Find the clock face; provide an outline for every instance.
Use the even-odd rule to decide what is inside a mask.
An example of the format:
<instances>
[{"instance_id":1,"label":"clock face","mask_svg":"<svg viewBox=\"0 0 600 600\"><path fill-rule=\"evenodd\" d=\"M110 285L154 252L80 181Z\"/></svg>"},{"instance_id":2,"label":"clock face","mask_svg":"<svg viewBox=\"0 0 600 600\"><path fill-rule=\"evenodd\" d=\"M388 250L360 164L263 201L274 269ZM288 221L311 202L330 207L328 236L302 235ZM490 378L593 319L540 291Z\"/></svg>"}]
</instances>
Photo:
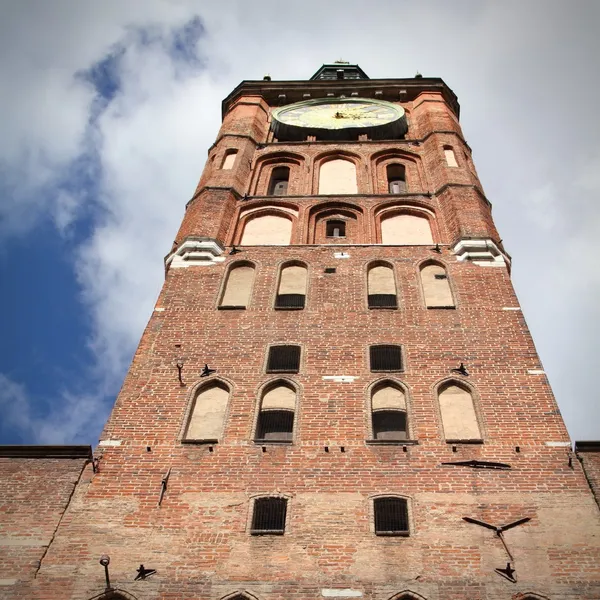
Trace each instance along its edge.
<instances>
[{"instance_id":1,"label":"clock face","mask_svg":"<svg viewBox=\"0 0 600 600\"><path fill-rule=\"evenodd\" d=\"M336 130L379 127L404 118L404 110L399 106L386 102L356 98L358 99L317 100L302 102L277 109L273 114L274 119L288 126L313 129Z\"/></svg>"}]
</instances>

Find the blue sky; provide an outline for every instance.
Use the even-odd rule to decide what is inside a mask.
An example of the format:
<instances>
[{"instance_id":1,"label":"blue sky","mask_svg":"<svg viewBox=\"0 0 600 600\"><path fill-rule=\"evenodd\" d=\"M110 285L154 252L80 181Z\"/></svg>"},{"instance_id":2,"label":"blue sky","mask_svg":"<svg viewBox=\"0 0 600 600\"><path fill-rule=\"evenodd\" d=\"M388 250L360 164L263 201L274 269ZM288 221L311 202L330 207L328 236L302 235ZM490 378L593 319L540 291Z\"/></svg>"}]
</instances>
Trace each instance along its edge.
<instances>
[{"instance_id":1,"label":"blue sky","mask_svg":"<svg viewBox=\"0 0 600 600\"><path fill-rule=\"evenodd\" d=\"M229 2L225 11L218 3L177 0L81 2L25 0L0 6L0 108L0 316L0 443L96 443L163 280L162 262L204 165L208 149L220 126L220 102L243 78L306 79L323 63L340 58L356 62L372 77L411 77L417 72L442 77L460 98L463 128L505 244L514 259L513 280L542 359L573 439L600 439L600 409L596 391L600 276L595 257L600 249L600 121L596 117L599 3L534 0L528 2L463 0L420 3L379 0L365 13L363 1L302 2L282 11L280 2Z\"/></svg>"}]
</instances>

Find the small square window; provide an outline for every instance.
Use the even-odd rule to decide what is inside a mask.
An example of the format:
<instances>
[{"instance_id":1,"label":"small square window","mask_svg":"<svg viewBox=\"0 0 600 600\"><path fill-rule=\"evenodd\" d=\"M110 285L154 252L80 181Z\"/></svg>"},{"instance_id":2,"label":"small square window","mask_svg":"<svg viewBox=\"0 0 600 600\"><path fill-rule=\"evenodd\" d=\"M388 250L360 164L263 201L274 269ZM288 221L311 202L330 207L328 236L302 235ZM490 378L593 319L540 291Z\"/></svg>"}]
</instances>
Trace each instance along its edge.
<instances>
[{"instance_id":1,"label":"small square window","mask_svg":"<svg viewBox=\"0 0 600 600\"><path fill-rule=\"evenodd\" d=\"M327 267L329 268L325 268L324 271L325 273L330 274L336 273L336 268L334 267Z\"/></svg>"},{"instance_id":2,"label":"small square window","mask_svg":"<svg viewBox=\"0 0 600 600\"><path fill-rule=\"evenodd\" d=\"M299 372L301 347L300 346L292 345L281 345L279 346L272 346L269 348L269 352L267 368L267 373L295 373Z\"/></svg>"},{"instance_id":3,"label":"small square window","mask_svg":"<svg viewBox=\"0 0 600 600\"><path fill-rule=\"evenodd\" d=\"M326 237L345 237L346 233L346 225L345 221L339 220L330 220L326 222Z\"/></svg>"},{"instance_id":4,"label":"small square window","mask_svg":"<svg viewBox=\"0 0 600 600\"><path fill-rule=\"evenodd\" d=\"M252 520L251 531L251 535L283 535L285 531L285 526L287 507L287 499L271 497L269 498L260 498L255 500Z\"/></svg>"},{"instance_id":5,"label":"small square window","mask_svg":"<svg viewBox=\"0 0 600 600\"><path fill-rule=\"evenodd\" d=\"M401 347L396 345L377 345L370 347L370 368L372 372L379 372L402 371L402 362Z\"/></svg>"},{"instance_id":6,"label":"small square window","mask_svg":"<svg viewBox=\"0 0 600 600\"><path fill-rule=\"evenodd\" d=\"M376 535L385 536L409 536L408 513L407 499L392 497L383 497L374 500L374 511L375 531Z\"/></svg>"}]
</instances>

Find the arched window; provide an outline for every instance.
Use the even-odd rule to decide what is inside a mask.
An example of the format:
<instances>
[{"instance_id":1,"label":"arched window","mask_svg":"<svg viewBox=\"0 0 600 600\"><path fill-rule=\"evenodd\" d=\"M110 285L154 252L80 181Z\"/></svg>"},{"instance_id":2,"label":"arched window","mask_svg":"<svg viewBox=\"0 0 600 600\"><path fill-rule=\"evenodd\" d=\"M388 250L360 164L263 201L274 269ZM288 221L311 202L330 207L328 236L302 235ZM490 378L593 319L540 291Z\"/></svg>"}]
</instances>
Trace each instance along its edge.
<instances>
[{"instance_id":1,"label":"arched window","mask_svg":"<svg viewBox=\"0 0 600 600\"><path fill-rule=\"evenodd\" d=\"M381 223L381 234L382 244L399 245L425 245L434 243L428 218L410 214L402 213L382 218Z\"/></svg>"},{"instance_id":2,"label":"arched window","mask_svg":"<svg viewBox=\"0 0 600 600\"><path fill-rule=\"evenodd\" d=\"M448 167L458 167L458 163L457 163L455 154L453 148L450 146L444 146L444 152L446 163Z\"/></svg>"},{"instance_id":3,"label":"arched window","mask_svg":"<svg viewBox=\"0 0 600 600\"><path fill-rule=\"evenodd\" d=\"M222 309L244 309L249 305L252 289L254 277L254 266L245 263L232 267L229 271L224 291L219 308Z\"/></svg>"},{"instance_id":4,"label":"arched window","mask_svg":"<svg viewBox=\"0 0 600 600\"><path fill-rule=\"evenodd\" d=\"M397 299L396 288L393 270L391 267L384 265L377 265L369 268L367 276L368 298L368 304L369 308L397 308Z\"/></svg>"},{"instance_id":5,"label":"arched window","mask_svg":"<svg viewBox=\"0 0 600 600\"><path fill-rule=\"evenodd\" d=\"M335 237L337 238L346 236L346 222L342 220L336 220L334 219L326 221L326 237Z\"/></svg>"},{"instance_id":6,"label":"arched window","mask_svg":"<svg viewBox=\"0 0 600 600\"><path fill-rule=\"evenodd\" d=\"M426 308L454 308L455 306L446 270L443 266L436 264L429 264L421 267L421 280Z\"/></svg>"},{"instance_id":7,"label":"arched window","mask_svg":"<svg viewBox=\"0 0 600 600\"><path fill-rule=\"evenodd\" d=\"M290 172L290 168L285 166L273 168L271 175L268 194L275 196L283 196L287 195Z\"/></svg>"},{"instance_id":8,"label":"arched window","mask_svg":"<svg viewBox=\"0 0 600 600\"><path fill-rule=\"evenodd\" d=\"M408 504L407 499L393 496L388 497L383 497L375 498L373 502L375 535L383 536L409 536Z\"/></svg>"},{"instance_id":9,"label":"arched window","mask_svg":"<svg viewBox=\"0 0 600 600\"><path fill-rule=\"evenodd\" d=\"M275 309L286 309L291 310L304 308L305 304L307 281L307 268L301 265L287 265L282 268L281 271L277 295L275 305Z\"/></svg>"},{"instance_id":10,"label":"arched window","mask_svg":"<svg viewBox=\"0 0 600 600\"><path fill-rule=\"evenodd\" d=\"M357 181L355 164L351 161L339 158L327 161L321 165L319 173L319 194L357 194Z\"/></svg>"},{"instance_id":11,"label":"arched window","mask_svg":"<svg viewBox=\"0 0 600 600\"><path fill-rule=\"evenodd\" d=\"M291 242L292 222L289 218L273 214L269 214L253 218L247 221L245 225L240 245L287 245Z\"/></svg>"},{"instance_id":12,"label":"arched window","mask_svg":"<svg viewBox=\"0 0 600 600\"><path fill-rule=\"evenodd\" d=\"M237 149L228 149L225 153L221 167L224 170L230 170L233 168L236 158L238 151Z\"/></svg>"},{"instance_id":13,"label":"arched window","mask_svg":"<svg viewBox=\"0 0 600 600\"><path fill-rule=\"evenodd\" d=\"M293 438L294 419L296 403L296 392L292 386L283 382L279 382L268 387L261 399L255 437L256 442L291 442Z\"/></svg>"},{"instance_id":14,"label":"arched window","mask_svg":"<svg viewBox=\"0 0 600 600\"><path fill-rule=\"evenodd\" d=\"M446 441L481 440L481 434L478 421L476 414L472 395L468 388L457 382L448 382L439 388L438 393L438 397L444 433Z\"/></svg>"},{"instance_id":15,"label":"arched window","mask_svg":"<svg viewBox=\"0 0 600 600\"><path fill-rule=\"evenodd\" d=\"M405 169L404 165L398 164L389 164L386 170L387 174L388 190L390 194L400 194L406 192L406 186Z\"/></svg>"},{"instance_id":16,"label":"arched window","mask_svg":"<svg viewBox=\"0 0 600 600\"><path fill-rule=\"evenodd\" d=\"M222 435L227 405L229 397L229 390L222 382L218 382L201 388L196 395L191 414L185 433L184 440L188 442L217 442Z\"/></svg>"},{"instance_id":17,"label":"arched window","mask_svg":"<svg viewBox=\"0 0 600 600\"><path fill-rule=\"evenodd\" d=\"M398 386L389 382L384 382L374 387L371 396L371 411L373 439L378 440L406 440L408 437L406 401L405 395L402 389Z\"/></svg>"}]
</instances>

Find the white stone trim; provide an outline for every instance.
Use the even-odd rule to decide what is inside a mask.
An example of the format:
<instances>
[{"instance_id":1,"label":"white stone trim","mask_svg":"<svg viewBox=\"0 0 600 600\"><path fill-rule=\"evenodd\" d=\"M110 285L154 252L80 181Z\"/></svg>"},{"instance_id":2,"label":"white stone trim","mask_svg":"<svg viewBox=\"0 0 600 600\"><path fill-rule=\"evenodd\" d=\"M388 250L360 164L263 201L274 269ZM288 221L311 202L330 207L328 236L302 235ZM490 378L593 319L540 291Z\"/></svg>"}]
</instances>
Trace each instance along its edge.
<instances>
[{"instance_id":1,"label":"white stone trim","mask_svg":"<svg viewBox=\"0 0 600 600\"><path fill-rule=\"evenodd\" d=\"M544 370L534 369L528 369L528 374L535 375L545 375L545 371Z\"/></svg>"},{"instance_id":2,"label":"white stone trim","mask_svg":"<svg viewBox=\"0 0 600 600\"><path fill-rule=\"evenodd\" d=\"M287 207L283 206L279 206L275 204L271 205L264 205L243 210L240 213L240 218L253 213L267 209L276 209L277 211L284 212L297 217L300 211Z\"/></svg>"},{"instance_id":3,"label":"white stone trim","mask_svg":"<svg viewBox=\"0 0 600 600\"><path fill-rule=\"evenodd\" d=\"M358 377L352 376L347 376L338 375L334 376L323 376L322 379L326 381L330 381L338 383L352 383Z\"/></svg>"},{"instance_id":4,"label":"white stone trim","mask_svg":"<svg viewBox=\"0 0 600 600\"><path fill-rule=\"evenodd\" d=\"M334 254L334 258L341 259L345 259L350 258L350 255L346 252L342 252L335 252Z\"/></svg>"},{"instance_id":5,"label":"white stone trim","mask_svg":"<svg viewBox=\"0 0 600 600\"><path fill-rule=\"evenodd\" d=\"M546 444L545 445L549 447L571 447L571 442L556 442L548 441L544 443Z\"/></svg>"},{"instance_id":6,"label":"white stone trim","mask_svg":"<svg viewBox=\"0 0 600 600\"><path fill-rule=\"evenodd\" d=\"M157 307L153 310L156 312L164 312L165 310L165 308L163 307Z\"/></svg>"},{"instance_id":7,"label":"white stone trim","mask_svg":"<svg viewBox=\"0 0 600 600\"><path fill-rule=\"evenodd\" d=\"M111 447L119 446L122 444L122 440L103 440L99 442L98 446Z\"/></svg>"},{"instance_id":8,"label":"white stone trim","mask_svg":"<svg viewBox=\"0 0 600 600\"><path fill-rule=\"evenodd\" d=\"M321 590L321 595L324 597L351 598L349 597L363 597L363 592L359 590L347 589L331 589L326 588Z\"/></svg>"},{"instance_id":9,"label":"white stone trim","mask_svg":"<svg viewBox=\"0 0 600 600\"><path fill-rule=\"evenodd\" d=\"M167 258L165 262L167 267L178 268L184 268L192 266L208 266L225 261L223 254L225 249L217 240L208 238L200 240L186 240L173 252Z\"/></svg>"},{"instance_id":10,"label":"white stone trim","mask_svg":"<svg viewBox=\"0 0 600 600\"><path fill-rule=\"evenodd\" d=\"M503 307L502 310L507 311L521 311L521 308L519 307Z\"/></svg>"},{"instance_id":11,"label":"white stone trim","mask_svg":"<svg viewBox=\"0 0 600 600\"><path fill-rule=\"evenodd\" d=\"M452 249L458 261L470 261L479 266L483 266L502 267L510 264L510 260L498 247L492 239L462 239Z\"/></svg>"}]
</instances>

